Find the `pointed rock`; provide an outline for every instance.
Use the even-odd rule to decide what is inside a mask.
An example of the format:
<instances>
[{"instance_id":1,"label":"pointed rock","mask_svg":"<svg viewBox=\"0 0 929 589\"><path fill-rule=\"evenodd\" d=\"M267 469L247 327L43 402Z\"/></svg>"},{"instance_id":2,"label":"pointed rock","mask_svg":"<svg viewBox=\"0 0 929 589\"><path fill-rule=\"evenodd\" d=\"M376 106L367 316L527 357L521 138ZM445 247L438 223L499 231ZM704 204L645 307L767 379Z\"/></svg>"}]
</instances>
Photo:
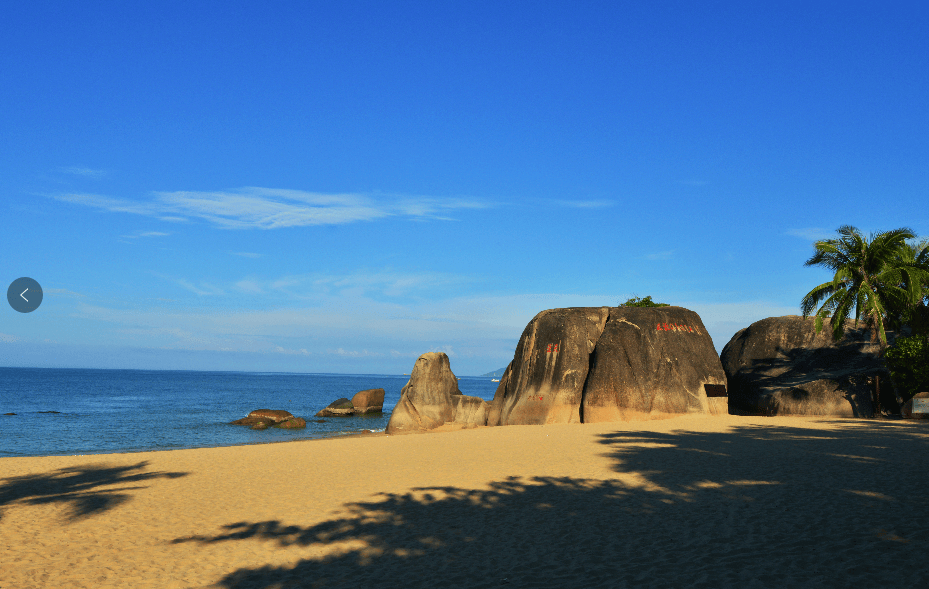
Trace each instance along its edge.
<instances>
[{"instance_id":1,"label":"pointed rock","mask_svg":"<svg viewBox=\"0 0 929 589\"><path fill-rule=\"evenodd\" d=\"M411 373L411 378L401 391L401 398L393 410L386 429L386 434L413 433L422 432L434 429L448 423L458 423L464 425L485 425L487 417L486 410L487 403L480 398L462 395L458 387L458 379L451 371L448 356L443 353L432 352L421 355L417 360Z\"/></svg>"}]
</instances>

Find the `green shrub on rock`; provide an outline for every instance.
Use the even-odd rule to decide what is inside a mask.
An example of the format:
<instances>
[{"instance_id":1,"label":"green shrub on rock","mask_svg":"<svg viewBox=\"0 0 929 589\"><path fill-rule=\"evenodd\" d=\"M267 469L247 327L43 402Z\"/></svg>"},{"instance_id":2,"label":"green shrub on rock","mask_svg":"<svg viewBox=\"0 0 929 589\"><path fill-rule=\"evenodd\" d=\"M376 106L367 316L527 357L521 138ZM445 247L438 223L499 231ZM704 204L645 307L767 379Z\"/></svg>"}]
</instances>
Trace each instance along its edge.
<instances>
[{"instance_id":1,"label":"green shrub on rock","mask_svg":"<svg viewBox=\"0 0 929 589\"><path fill-rule=\"evenodd\" d=\"M886 362L894 383L905 401L911 398L917 393L929 390L929 336L915 336L898 338L892 347L888 349L885 355Z\"/></svg>"},{"instance_id":2,"label":"green shrub on rock","mask_svg":"<svg viewBox=\"0 0 929 589\"><path fill-rule=\"evenodd\" d=\"M622 307L666 307L671 305L662 303L656 303L652 301L651 296L647 296L643 298L635 297L629 299L624 303L621 304Z\"/></svg>"}]
</instances>

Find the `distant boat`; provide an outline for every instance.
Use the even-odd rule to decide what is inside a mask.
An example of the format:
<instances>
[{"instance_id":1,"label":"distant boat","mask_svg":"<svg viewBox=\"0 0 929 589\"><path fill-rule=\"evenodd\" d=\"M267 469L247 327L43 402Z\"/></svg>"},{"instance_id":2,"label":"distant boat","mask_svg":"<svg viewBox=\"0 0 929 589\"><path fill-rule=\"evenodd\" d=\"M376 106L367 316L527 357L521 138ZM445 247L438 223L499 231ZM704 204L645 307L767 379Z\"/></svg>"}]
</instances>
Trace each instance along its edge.
<instances>
[{"instance_id":1,"label":"distant boat","mask_svg":"<svg viewBox=\"0 0 929 589\"><path fill-rule=\"evenodd\" d=\"M500 380L498 379L491 379L491 382L500 382Z\"/></svg>"}]
</instances>

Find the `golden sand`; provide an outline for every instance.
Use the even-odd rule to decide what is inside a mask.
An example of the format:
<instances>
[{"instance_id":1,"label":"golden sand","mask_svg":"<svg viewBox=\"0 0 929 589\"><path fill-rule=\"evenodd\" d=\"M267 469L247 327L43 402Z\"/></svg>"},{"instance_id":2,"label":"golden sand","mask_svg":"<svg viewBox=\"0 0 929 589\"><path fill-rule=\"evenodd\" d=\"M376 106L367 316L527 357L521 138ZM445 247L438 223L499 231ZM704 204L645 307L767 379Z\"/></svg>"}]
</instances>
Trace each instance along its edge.
<instances>
[{"instance_id":1,"label":"golden sand","mask_svg":"<svg viewBox=\"0 0 929 589\"><path fill-rule=\"evenodd\" d=\"M361 437L251 446L107 455L0 459L0 589L43 587L211 588L360 587L929 587L929 422L790 417L690 416L659 421L483 428L418 435Z\"/></svg>"}]
</instances>

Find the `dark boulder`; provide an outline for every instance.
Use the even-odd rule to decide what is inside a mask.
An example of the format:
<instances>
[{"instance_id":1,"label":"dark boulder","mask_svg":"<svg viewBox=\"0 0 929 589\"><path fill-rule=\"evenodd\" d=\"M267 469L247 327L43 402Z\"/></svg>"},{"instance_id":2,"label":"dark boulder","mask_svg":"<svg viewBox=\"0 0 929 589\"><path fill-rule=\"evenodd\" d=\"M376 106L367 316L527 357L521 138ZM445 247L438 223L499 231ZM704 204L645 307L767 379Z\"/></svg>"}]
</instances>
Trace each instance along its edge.
<instances>
[{"instance_id":1,"label":"dark boulder","mask_svg":"<svg viewBox=\"0 0 929 589\"><path fill-rule=\"evenodd\" d=\"M325 408L319 411L315 416L318 417L328 417L349 416L354 413L354 408L351 400L343 397L332 402Z\"/></svg>"},{"instance_id":2,"label":"dark boulder","mask_svg":"<svg viewBox=\"0 0 929 589\"><path fill-rule=\"evenodd\" d=\"M522 334L513 360L501 380L490 408L488 425L533 424L616 421L660 418L686 413L711 413L705 386L725 387L725 376L711 339L697 314L687 309L670 306L657 308L615 307L554 309L541 312L531 321Z\"/></svg>"},{"instance_id":3,"label":"dark boulder","mask_svg":"<svg viewBox=\"0 0 929 589\"><path fill-rule=\"evenodd\" d=\"M517 345L513 360L504 373L490 408L488 425L563 423L577 423L581 421L580 411L591 355L609 317L610 307L574 308L545 310L536 315L525 328Z\"/></svg>"},{"instance_id":4,"label":"dark boulder","mask_svg":"<svg viewBox=\"0 0 929 589\"><path fill-rule=\"evenodd\" d=\"M268 427L284 421L294 419L294 416L289 412L282 410L259 409L251 412L247 417L231 422L231 424L249 426L253 429L265 429Z\"/></svg>"},{"instance_id":5,"label":"dark boulder","mask_svg":"<svg viewBox=\"0 0 929 589\"><path fill-rule=\"evenodd\" d=\"M284 429L302 429L306 427L306 422L303 418L295 417L290 419L289 419L273 424L273 427Z\"/></svg>"},{"instance_id":6,"label":"dark boulder","mask_svg":"<svg viewBox=\"0 0 929 589\"><path fill-rule=\"evenodd\" d=\"M725 375L711 338L697 313L681 307L670 306L658 308L621 307L610 309L610 316L592 355L583 399L582 412L584 422L618 421L657 418L689 413L710 413L706 385L718 387L726 385Z\"/></svg>"},{"instance_id":7,"label":"dark boulder","mask_svg":"<svg viewBox=\"0 0 929 589\"><path fill-rule=\"evenodd\" d=\"M391 434L424 432L449 423L456 423L464 425L485 425L487 417L487 403L480 398L462 395L458 387L458 380L451 371L448 356L443 353L432 352L424 354L418 358L411 373L411 378L401 391L401 397L394 409L385 432Z\"/></svg>"},{"instance_id":8,"label":"dark boulder","mask_svg":"<svg viewBox=\"0 0 929 589\"><path fill-rule=\"evenodd\" d=\"M797 316L783 316L760 320L736 333L722 351L721 360L728 379L730 411L741 413L771 415L818 415L868 417L874 413L872 398L878 381L881 389L881 405L892 411L900 410L891 386L889 375L879 355L879 344L872 340L871 332L860 323L856 328L853 321L847 321L844 338L835 343L827 320L821 332L816 333L814 319Z\"/></svg>"},{"instance_id":9,"label":"dark boulder","mask_svg":"<svg viewBox=\"0 0 929 589\"><path fill-rule=\"evenodd\" d=\"M382 412L384 400L385 392L383 388L361 390L353 396L351 402L355 414L378 413Z\"/></svg>"},{"instance_id":10,"label":"dark boulder","mask_svg":"<svg viewBox=\"0 0 929 589\"><path fill-rule=\"evenodd\" d=\"M295 417L287 411L283 410L258 409L249 413L248 418L265 418L275 422L283 421Z\"/></svg>"}]
</instances>

